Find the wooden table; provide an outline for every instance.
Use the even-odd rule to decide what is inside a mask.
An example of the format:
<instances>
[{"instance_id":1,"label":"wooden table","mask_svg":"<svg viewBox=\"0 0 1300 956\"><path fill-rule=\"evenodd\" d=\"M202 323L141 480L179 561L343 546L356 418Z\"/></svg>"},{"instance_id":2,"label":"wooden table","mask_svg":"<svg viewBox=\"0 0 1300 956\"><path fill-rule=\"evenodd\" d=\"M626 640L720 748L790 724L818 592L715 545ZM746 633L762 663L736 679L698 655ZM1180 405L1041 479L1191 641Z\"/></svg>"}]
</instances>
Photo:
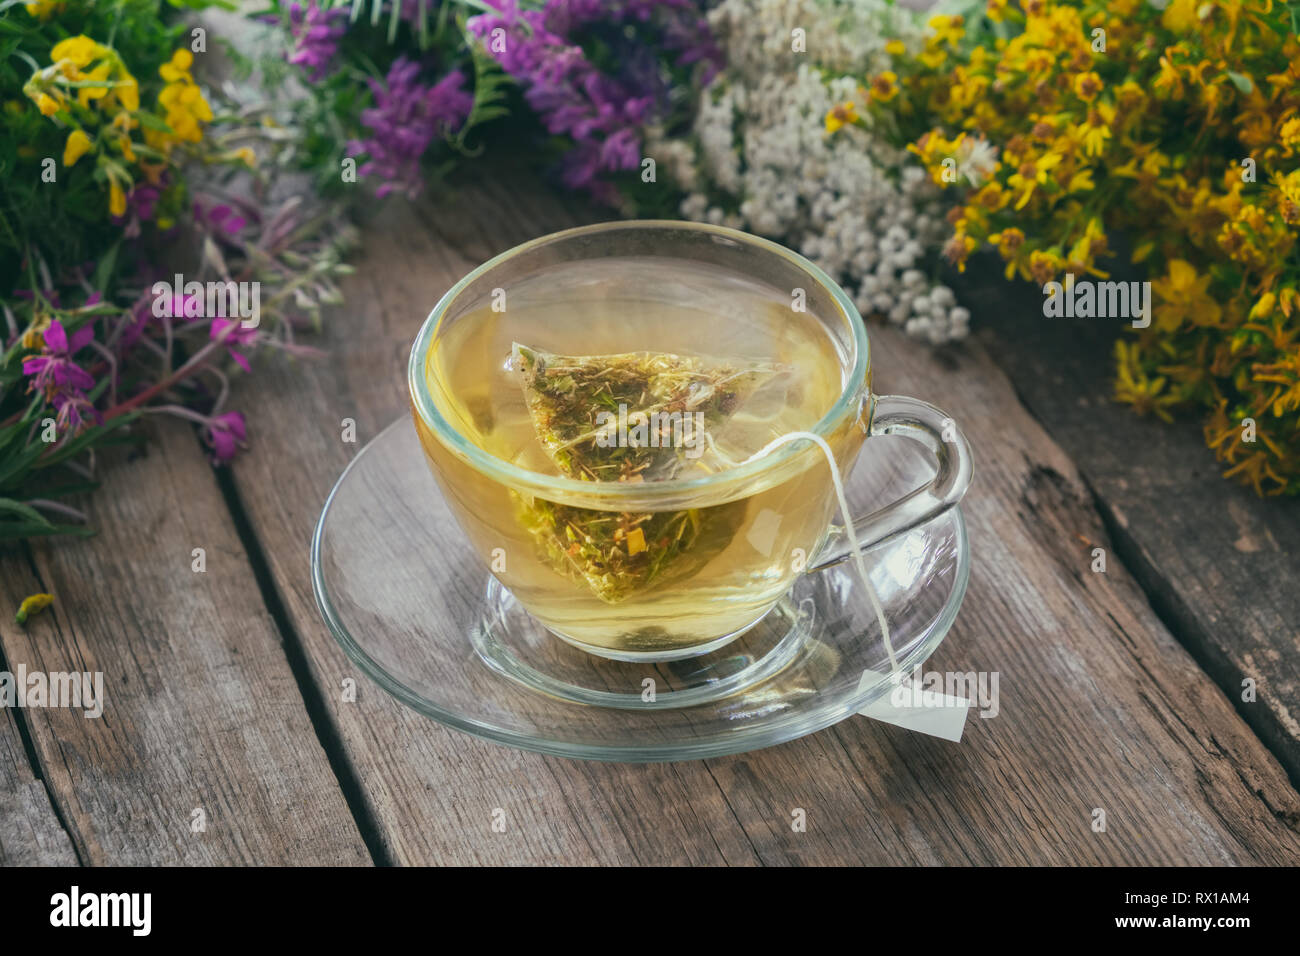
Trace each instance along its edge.
<instances>
[{"instance_id":1,"label":"wooden table","mask_svg":"<svg viewBox=\"0 0 1300 956\"><path fill-rule=\"evenodd\" d=\"M0 608L12 609L29 592L52 590L59 602L22 629L0 614L3 670L104 671L108 706L101 720L63 709L0 710L0 862L164 864L575 863L1179 864L1300 862L1300 706L1296 502L1261 502L1222 480L1192 429L1148 425L1105 401L1104 343L1073 328L1044 329L1039 297L991 283L969 289L979 340L935 351L873 325L879 391L918 395L954 413L976 449L976 479L965 505L975 565L957 624L927 669L1000 672L1001 712L993 720L970 716L962 743L945 742L858 717L802 740L743 756L667 765L600 765L525 754L448 730L397 703L356 671L318 619L308 577L308 540L326 494L358 447L406 410L404 376L408 345L433 301L466 270L516 242L593 218L593 214L517 177L467 180L413 208L393 201L368 222L356 272L322 339L328 359L265 369L236 392L251 421L251 448L231 470L214 472L190 429L160 424L146 454L114 463L90 508L100 535L86 541L33 542L0 555ZM1107 549L1106 573L1092 571L1094 547ZM806 809L806 833L791 829L792 809ZM346 418L355 419L359 444L341 440ZM493 809L506 810L506 832L493 832ZM202 547L207 571L192 571L193 549ZM1243 679L1256 681L1256 700L1242 701ZM357 680L357 700L345 700L346 679Z\"/></svg>"}]
</instances>

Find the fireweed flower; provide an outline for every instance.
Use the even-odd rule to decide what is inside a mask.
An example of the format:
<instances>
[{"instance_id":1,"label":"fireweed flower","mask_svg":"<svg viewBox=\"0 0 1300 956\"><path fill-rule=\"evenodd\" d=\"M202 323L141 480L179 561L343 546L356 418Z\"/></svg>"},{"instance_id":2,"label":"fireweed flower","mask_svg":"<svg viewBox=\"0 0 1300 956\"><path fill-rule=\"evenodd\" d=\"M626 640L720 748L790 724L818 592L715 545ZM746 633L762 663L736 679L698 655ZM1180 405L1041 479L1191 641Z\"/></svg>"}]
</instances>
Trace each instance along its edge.
<instances>
[{"instance_id":1,"label":"fireweed flower","mask_svg":"<svg viewBox=\"0 0 1300 956\"><path fill-rule=\"evenodd\" d=\"M210 417L208 424L202 431L203 440L213 450L213 459L215 464L226 464L234 458L239 448L246 440L246 424L244 414L238 411L231 411Z\"/></svg>"},{"instance_id":2,"label":"fireweed flower","mask_svg":"<svg viewBox=\"0 0 1300 956\"><path fill-rule=\"evenodd\" d=\"M384 82L372 78L369 82L375 105L362 111L360 121L370 132L366 138L349 142L348 148L351 156L366 155L368 160L358 168L359 175L380 180L375 196L382 198L397 189L413 199L424 186L419 163L434 139L463 124L473 104L473 95L463 89L464 76L455 70L430 87L419 81L420 64L401 56L393 63Z\"/></svg>"},{"instance_id":3,"label":"fireweed flower","mask_svg":"<svg viewBox=\"0 0 1300 956\"><path fill-rule=\"evenodd\" d=\"M31 388L45 392L49 398L59 391L67 389L84 390L92 388L94 379L72 359L73 354L89 345L94 335L93 328L89 325L82 327L69 338L62 324L58 319L53 319L42 334L44 345L42 354L24 359L22 372L31 379Z\"/></svg>"},{"instance_id":4,"label":"fireweed flower","mask_svg":"<svg viewBox=\"0 0 1300 956\"><path fill-rule=\"evenodd\" d=\"M305 5L297 2L291 4L289 30L294 42L292 48L285 54L288 62L301 67L313 82L321 80L328 72L338 52L339 44L346 31L347 12L341 8L324 9L314 0L309 0Z\"/></svg>"},{"instance_id":5,"label":"fireweed flower","mask_svg":"<svg viewBox=\"0 0 1300 956\"><path fill-rule=\"evenodd\" d=\"M251 367L246 356L235 347L239 345L249 345L257 341L258 333L256 328L245 327L241 321L224 318L213 318L210 328L210 338L214 341L223 340L230 356L243 371L250 372Z\"/></svg>"},{"instance_id":6,"label":"fireweed flower","mask_svg":"<svg viewBox=\"0 0 1300 956\"><path fill-rule=\"evenodd\" d=\"M55 424L59 433L78 433L86 424L102 422L102 417L84 393L70 389L66 389L55 393L51 399L51 404L56 410Z\"/></svg>"},{"instance_id":7,"label":"fireweed flower","mask_svg":"<svg viewBox=\"0 0 1300 956\"><path fill-rule=\"evenodd\" d=\"M514 0L490 0L499 14L483 14L470 19L469 31L480 38L505 71L522 84L526 101L538 114L549 133L569 137L574 143L561 160L561 181L569 188L586 190L602 202L614 204L618 193L603 175L636 169L641 161L644 127L668 117L672 100L672 83L661 57L666 55L676 69L697 68L699 82L706 83L720 70L724 58L696 4L687 0L548 0L543 9L521 11ZM597 43L605 52L600 61L619 65L615 68L601 68L584 52L583 40ZM503 45L494 44L494 32L504 30L507 37Z\"/></svg>"},{"instance_id":8,"label":"fireweed flower","mask_svg":"<svg viewBox=\"0 0 1300 956\"><path fill-rule=\"evenodd\" d=\"M22 368L24 375L30 379L29 389L44 393L46 400L56 409L56 425L61 432L77 432L87 421L99 421L99 416L84 393L95 385L95 379L73 359L74 354L89 345L94 336L93 326L87 324L69 337L60 320L53 319L42 332L43 346L41 354L24 359Z\"/></svg>"}]
</instances>

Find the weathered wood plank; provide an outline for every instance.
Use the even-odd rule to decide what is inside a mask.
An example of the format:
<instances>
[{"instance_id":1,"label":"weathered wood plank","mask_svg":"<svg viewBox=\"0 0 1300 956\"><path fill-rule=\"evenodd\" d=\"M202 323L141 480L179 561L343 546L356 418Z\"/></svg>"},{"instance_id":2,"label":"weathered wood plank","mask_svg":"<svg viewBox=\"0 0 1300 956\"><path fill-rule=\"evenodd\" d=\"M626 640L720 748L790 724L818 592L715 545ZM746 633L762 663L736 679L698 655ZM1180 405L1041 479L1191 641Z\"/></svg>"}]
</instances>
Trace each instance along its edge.
<instances>
[{"instance_id":1,"label":"weathered wood plank","mask_svg":"<svg viewBox=\"0 0 1300 956\"><path fill-rule=\"evenodd\" d=\"M1025 404L1073 459L1108 517L1117 548L1169 626L1285 766L1293 782L1300 783L1300 537L1300 499L1260 498L1251 491L1224 479L1192 416L1176 426L1141 418L1111 400L1113 377L1112 347L1119 330L1118 319L1044 319L1041 291L1029 284L973 284L962 292L991 355L1005 368ZM1244 701L1244 680L1255 683L1256 700Z\"/></svg>"},{"instance_id":2,"label":"weathered wood plank","mask_svg":"<svg viewBox=\"0 0 1300 956\"><path fill-rule=\"evenodd\" d=\"M34 775L13 714L8 708L0 708L0 866L76 865L78 861L70 838L58 820L43 783Z\"/></svg>"},{"instance_id":3,"label":"weathered wood plank","mask_svg":"<svg viewBox=\"0 0 1300 956\"><path fill-rule=\"evenodd\" d=\"M8 611L0 617L0 639L11 670L23 664L29 672L102 672L105 703L102 717L89 719L79 710L49 707L25 711L40 769L84 862L98 864L221 864L366 863L370 860L319 742L210 468L188 426L168 422L158 428L158 440L141 459L114 462L91 506L99 535L93 539L31 543L36 571L11 554L2 560L0 607L14 608L25 594L44 589L56 594L57 604L19 628ZM192 571L194 548L205 549L206 572ZM202 811L206 830L194 832L195 811Z\"/></svg>"},{"instance_id":4,"label":"weathered wood plank","mask_svg":"<svg viewBox=\"0 0 1300 956\"><path fill-rule=\"evenodd\" d=\"M324 343L331 360L258 382L244 400L265 408L300 408L299 415L263 416L234 477L285 607L387 850L397 862L1010 862L1300 862L1300 803L1278 766L1157 619L1120 562L1094 576L1080 536L1105 543L1105 534L1070 461L1029 416L982 348L939 356L886 330L873 331L882 388L916 394L946 406L963 421L978 452L978 476L967 507L976 563L966 607L934 664L940 669L999 671L1003 713L991 720L972 719L966 742L954 746L860 719L782 747L727 759L662 766L584 764L520 753L453 733L401 707L363 678L357 702L343 702L339 685L355 672L316 616L305 564L306 542L328 489L357 448L341 441L341 420L353 418L362 443L406 410L404 371L409 342L435 299L469 267L523 239L564 227L583 217L506 170L412 209L390 204L369 226L346 308L330 322ZM511 824L504 835L490 832L492 808L506 808ZM1108 832L1091 831L1093 808L1108 810ZM791 830L792 809L808 811L808 832Z\"/></svg>"}]
</instances>

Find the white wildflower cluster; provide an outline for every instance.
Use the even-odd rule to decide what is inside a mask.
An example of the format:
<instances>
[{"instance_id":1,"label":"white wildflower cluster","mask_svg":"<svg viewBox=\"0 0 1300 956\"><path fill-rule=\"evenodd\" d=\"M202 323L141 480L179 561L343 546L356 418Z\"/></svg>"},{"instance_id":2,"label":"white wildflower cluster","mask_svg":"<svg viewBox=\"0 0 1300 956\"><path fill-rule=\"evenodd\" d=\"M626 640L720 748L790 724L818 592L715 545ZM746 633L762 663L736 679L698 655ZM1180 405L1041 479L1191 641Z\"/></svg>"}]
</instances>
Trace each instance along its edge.
<instances>
[{"instance_id":1,"label":"white wildflower cluster","mask_svg":"<svg viewBox=\"0 0 1300 956\"><path fill-rule=\"evenodd\" d=\"M824 118L834 106L854 102L859 115L867 115L861 87L868 76L890 66L884 43L898 37L910 46L920 42L920 28L909 12L877 0L724 0L709 16L728 56L728 68L703 92L695 124L696 146L692 164L678 143L650 136L648 149L689 193L680 210L686 218L726 225L777 238L793 246L847 287L863 314L878 313L913 335L938 344L967 335L969 315L946 286L931 285L920 268L926 253L935 250L947 232L939 193L917 162L870 131L847 125L830 136ZM795 28L804 30L805 54L793 51Z\"/></svg>"}]
</instances>

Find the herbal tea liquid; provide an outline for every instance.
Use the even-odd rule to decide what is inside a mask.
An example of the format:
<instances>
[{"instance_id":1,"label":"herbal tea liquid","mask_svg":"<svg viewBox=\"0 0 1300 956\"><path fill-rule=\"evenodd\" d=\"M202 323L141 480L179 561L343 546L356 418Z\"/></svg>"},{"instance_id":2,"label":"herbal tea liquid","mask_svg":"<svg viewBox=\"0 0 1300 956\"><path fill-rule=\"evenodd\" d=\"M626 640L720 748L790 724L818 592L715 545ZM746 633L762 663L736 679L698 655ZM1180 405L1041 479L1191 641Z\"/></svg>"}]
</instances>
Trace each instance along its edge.
<instances>
[{"instance_id":1,"label":"herbal tea liquid","mask_svg":"<svg viewBox=\"0 0 1300 956\"><path fill-rule=\"evenodd\" d=\"M683 480L723 471L787 432L812 429L843 393L846 359L818 319L792 307L792 295L684 260L619 258L559 268L506 290L495 301L444 323L425 362L432 400L457 431L495 457L543 475L653 482L656 475ZM657 655L690 649L745 630L772 607L815 553L834 511L829 471L820 454L801 456L806 465L779 478L752 481L727 500L616 512L573 506L561 494L545 500L489 479L456 456L421 425L421 439L461 524L496 577L549 629L597 653ZM637 403L663 410L699 408L705 436L680 428L671 435L684 448L644 454L637 449ZM607 422L601 441L564 444L547 429L561 415ZM521 354L584 357L580 364L551 362L549 390L540 396L520 365ZM841 465L851 461L863 436L850 420L829 438ZM655 406L653 388L635 388L635 375L665 370L675 376ZM631 392L605 386L619 376L634 383Z\"/></svg>"}]
</instances>

